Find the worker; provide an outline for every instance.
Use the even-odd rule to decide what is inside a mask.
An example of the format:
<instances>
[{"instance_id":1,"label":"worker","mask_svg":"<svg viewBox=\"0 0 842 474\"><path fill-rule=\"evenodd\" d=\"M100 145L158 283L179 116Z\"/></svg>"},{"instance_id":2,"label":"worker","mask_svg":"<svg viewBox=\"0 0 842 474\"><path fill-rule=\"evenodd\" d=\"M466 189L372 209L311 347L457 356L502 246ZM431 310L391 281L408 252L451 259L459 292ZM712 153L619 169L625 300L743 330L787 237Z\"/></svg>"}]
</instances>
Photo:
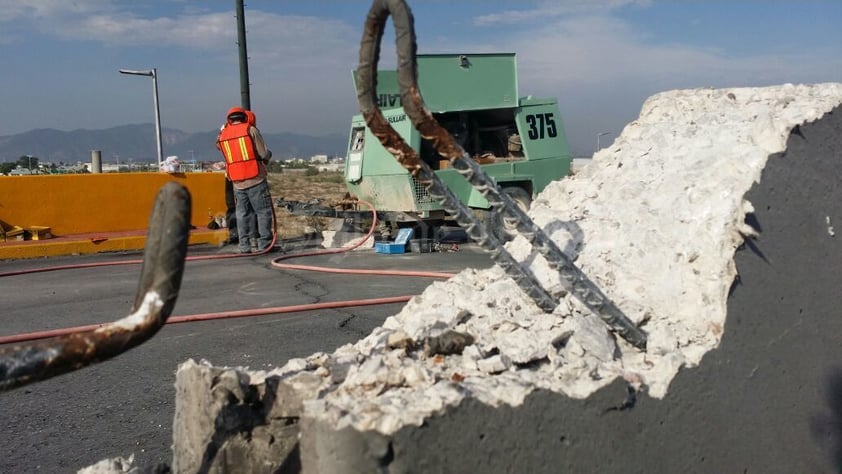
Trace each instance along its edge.
<instances>
[{"instance_id":1,"label":"worker","mask_svg":"<svg viewBox=\"0 0 842 474\"><path fill-rule=\"evenodd\" d=\"M265 252L272 245L274 233L274 224L271 199L267 178L267 165L272 155L256 125L256 119L253 113L240 107L232 107L226 115L226 121L217 139L217 146L224 158L227 178L231 181L234 195L236 223L238 239L237 253ZM251 245L252 240L256 240L255 249Z\"/></svg>"},{"instance_id":2,"label":"worker","mask_svg":"<svg viewBox=\"0 0 842 474\"><path fill-rule=\"evenodd\" d=\"M226 210L225 219L229 234L227 239L223 243L223 245L235 245L239 243L239 233L237 225L236 212L236 204L232 182L226 175L225 186L225 194ZM252 215L248 223L246 236L256 235L255 229L256 223L256 216ZM251 110L245 110L248 123L252 126L256 127L256 116ZM250 246L256 249L257 242L250 242L250 238L246 237L249 240ZM225 163L221 161L219 169L225 169ZM227 120L220 128L220 133L228 123Z\"/></svg>"}]
</instances>

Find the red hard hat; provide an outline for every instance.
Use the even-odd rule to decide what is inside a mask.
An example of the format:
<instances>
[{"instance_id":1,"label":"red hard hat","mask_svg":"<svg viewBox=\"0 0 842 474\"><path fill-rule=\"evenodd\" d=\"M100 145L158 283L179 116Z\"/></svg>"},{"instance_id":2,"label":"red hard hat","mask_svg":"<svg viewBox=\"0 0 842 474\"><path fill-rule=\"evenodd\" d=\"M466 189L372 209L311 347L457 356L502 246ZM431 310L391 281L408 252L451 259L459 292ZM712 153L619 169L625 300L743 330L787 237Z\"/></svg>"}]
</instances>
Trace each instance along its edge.
<instances>
[{"instance_id":1,"label":"red hard hat","mask_svg":"<svg viewBox=\"0 0 842 474\"><path fill-rule=\"evenodd\" d=\"M245 110L241 107L231 107L226 115L228 123L231 123L233 118L236 117L241 121L247 120L247 115Z\"/></svg>"}]
</instances>

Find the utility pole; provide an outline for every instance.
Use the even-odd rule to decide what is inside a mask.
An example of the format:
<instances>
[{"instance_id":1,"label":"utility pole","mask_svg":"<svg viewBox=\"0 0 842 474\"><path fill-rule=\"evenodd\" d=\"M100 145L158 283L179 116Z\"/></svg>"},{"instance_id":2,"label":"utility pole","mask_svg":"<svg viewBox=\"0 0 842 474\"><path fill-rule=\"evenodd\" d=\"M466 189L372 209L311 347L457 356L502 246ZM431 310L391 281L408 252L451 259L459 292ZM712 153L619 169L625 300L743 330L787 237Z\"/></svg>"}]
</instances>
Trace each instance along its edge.
<instances>
[{"instance_id":1,"label":"utility pole","mask_svg":"<svg viewBox=\"0 0 842 474\"><path fill-rule=\"evenodd\" d=\"M241 94L242 107L247 110L251 110L250 101L248 62L244 13L244 0L236 0L237 21L240 76Z\"/></svg>"}]
</instances>

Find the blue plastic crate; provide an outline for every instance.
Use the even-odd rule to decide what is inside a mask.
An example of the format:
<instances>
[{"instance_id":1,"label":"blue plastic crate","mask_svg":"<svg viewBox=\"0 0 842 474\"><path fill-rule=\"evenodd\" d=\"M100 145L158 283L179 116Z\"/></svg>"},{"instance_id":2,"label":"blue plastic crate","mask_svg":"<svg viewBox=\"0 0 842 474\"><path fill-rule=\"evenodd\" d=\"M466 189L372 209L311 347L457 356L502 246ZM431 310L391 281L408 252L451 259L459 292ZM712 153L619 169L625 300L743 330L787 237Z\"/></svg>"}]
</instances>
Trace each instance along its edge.
<instances>
[{"instance_id":1,"label":"blue plastic crate","mask_svg":"<svg viewBox=\"0 0 842 474\"><path fill-rule=\"evenodd\" d=\"M398 244L391 242L375 242L375 252L385 254L394 254L405 253L405 244Z\"/></svg>"},{"instance_id":2,"label":"blue plastic crate","mask_svg":"<svg viewBox=\"0 0 842 474\"><path fill-rule=\"evenodd\" d=\"M405 253L405 248L407 243L412 236L414 230L410 228L405 228L399 230L394 242L375 242L375 253L393 254Z\"/></svg>"}]
</instances>

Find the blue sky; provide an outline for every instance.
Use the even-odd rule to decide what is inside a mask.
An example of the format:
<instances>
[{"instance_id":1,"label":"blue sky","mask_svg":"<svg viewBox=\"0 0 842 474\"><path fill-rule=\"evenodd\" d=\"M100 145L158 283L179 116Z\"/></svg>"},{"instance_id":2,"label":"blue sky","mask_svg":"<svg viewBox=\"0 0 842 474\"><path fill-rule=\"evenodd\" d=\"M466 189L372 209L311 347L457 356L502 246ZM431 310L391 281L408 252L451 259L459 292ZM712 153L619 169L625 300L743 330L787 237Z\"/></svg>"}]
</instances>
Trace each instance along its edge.
<instances>
[{"instance_id":1,"label":"blue sky","mask_svg":"<svg viewBox=\"0 0 842 474\"><path fill-rule=\"evenodd\" d=\"M842 82L842 0L761 1L757 0L558 0L554 1L452 0L408 0L415 16L419 53L515 52L518 56L520 94L557 97L574 153L580 155L593 154L597 132L611 132L602 145L616 137L625 125L636 118L644 99L660 91L680 88L762 86L789 83ZM236 39L235 1L147 0L0 0L0 47L4 64L0 71L0 137L37 128L92 129L153 121L151 79L118 74L118 68L158 69L162 126L191 132L216 130L227 108L241 102ZM346 133L350 119L357 109L349 72L356 66L358 45L369 0L251 0L246 3L251 101L263 131L313 134ZM393 64L391 44L384 48L384 65Z\"/></svg>"}]
</instances>

